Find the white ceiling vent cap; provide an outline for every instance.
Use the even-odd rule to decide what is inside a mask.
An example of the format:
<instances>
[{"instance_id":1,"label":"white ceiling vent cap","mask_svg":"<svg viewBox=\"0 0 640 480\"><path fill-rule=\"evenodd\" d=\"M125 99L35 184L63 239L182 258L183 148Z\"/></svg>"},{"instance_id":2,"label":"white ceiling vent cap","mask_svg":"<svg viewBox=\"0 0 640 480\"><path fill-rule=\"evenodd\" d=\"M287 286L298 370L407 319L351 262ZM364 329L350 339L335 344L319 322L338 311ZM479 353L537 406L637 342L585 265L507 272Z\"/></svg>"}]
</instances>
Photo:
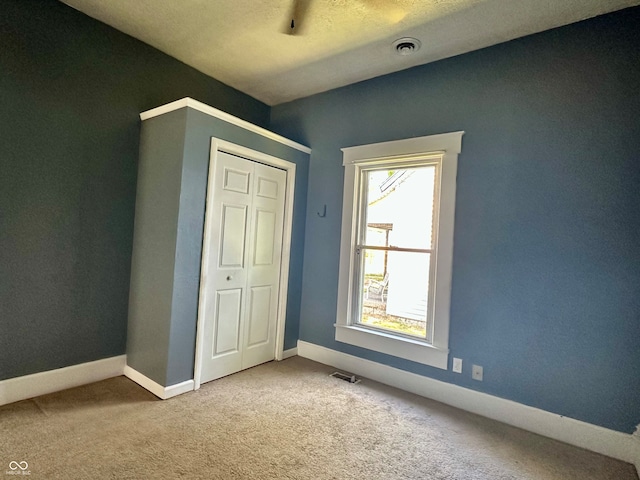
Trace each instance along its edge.
<instances>
[{"instance_id":1,"label":"white ceiling vent cap","mask_svg":"<svg viewBox=\"0 0 640 480\"><path fill-rule=\"evenodd\" d=\"M410 55L418 51L421 46L421 42L417 39L409 37L403 37L393 42L393 47L395 51L398 55L405 56Z\"/></svg>"}]
</instances>

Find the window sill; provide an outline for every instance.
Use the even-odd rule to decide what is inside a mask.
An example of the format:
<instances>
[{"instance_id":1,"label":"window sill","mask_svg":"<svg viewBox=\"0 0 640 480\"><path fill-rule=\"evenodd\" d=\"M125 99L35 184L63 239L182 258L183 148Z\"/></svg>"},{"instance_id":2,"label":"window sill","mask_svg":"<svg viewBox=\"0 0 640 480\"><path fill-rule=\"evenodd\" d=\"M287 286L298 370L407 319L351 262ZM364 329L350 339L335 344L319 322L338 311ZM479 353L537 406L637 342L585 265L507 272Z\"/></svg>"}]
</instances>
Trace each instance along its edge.
<instances>
[{"instance_id":1,"label":"window sill","mask_svg":"<svg viewBox=\"0 0 640 480\"><path fill-rule=\"evenodd\" d=\"M336 341L353 345L430 366L447 370L449 349L442 349L418 340L356 326L336 325Z\"/></svg>"}]
</instances>

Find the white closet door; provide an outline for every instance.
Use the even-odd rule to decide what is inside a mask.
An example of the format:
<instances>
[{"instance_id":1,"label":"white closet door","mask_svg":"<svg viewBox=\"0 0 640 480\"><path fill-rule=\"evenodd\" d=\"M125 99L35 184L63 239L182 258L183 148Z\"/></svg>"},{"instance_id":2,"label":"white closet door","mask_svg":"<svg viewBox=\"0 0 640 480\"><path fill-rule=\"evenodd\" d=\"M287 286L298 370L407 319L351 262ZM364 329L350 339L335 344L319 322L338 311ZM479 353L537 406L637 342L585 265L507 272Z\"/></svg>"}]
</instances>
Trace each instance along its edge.
<instances>
[{"instance_id":1,"label":"white closet door","mask_svg":"<svg viewBox=\"0 0 640 480\"><path fill-rule=\"evenodd\" d=\"M281 261L286 172L223 152L218 152L214 168L213 209L206 213L208 222L212 222L212 234L210 238L207 288L202 293L206 295L204 329L204 348L201 369L201 382L206 382L272 360L275 355L275 333Z\"/></svg>"},{"instance_id":2,"label":"white closet door","mask_svg":"<svg viewBox=\"0 0 640 480\"><path fill-rule=\"evenodd\" d=\"M249 231L250 239L249 243L244 334L242 368L248 368L272 360L275 356L275 331L277 318L283 233L284 201L285 195L286 173L282 170L254 162L253 202L251 212L251 227Z\"/></svg>"}]
</instances>

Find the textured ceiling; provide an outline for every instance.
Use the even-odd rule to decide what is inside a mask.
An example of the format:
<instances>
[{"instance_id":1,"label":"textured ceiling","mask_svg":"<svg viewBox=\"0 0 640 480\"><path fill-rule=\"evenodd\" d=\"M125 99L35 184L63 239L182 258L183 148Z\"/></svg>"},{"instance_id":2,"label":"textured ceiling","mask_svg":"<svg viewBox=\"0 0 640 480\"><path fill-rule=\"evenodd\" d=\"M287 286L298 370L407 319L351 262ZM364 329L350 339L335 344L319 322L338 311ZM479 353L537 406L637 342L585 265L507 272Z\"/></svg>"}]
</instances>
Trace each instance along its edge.
<instances>
[{"instance_id":1,"label":"textured ceiling","mask_svg":"<svg viewBox=\"0 0 640 480\"><path fill-rule=\"evenodd\" d=\"M640 0L299 0L296 35L286 34L296 0L63 0L69 5L148 44L213 77L270 105L274 105L359 81L459 54L619 9L640 4ZM391 45L394 40L405 35L421 40L422 48L412 56L396 56Z\"/></svg>"}]
</instances>

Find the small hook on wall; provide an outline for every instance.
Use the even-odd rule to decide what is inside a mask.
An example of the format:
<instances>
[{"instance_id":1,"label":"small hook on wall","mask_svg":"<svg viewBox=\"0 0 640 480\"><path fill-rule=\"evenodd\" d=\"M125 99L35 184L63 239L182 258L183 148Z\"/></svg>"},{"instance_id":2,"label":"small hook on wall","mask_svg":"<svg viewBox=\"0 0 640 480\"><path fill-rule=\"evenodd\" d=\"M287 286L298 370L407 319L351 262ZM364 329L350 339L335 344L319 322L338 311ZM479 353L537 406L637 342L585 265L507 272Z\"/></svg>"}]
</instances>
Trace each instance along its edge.
<instances>
[{"instance_id":1,"label":"small hook on wall","mask_svg":"<svg viewBox=\"0 0 640 480\"><path fill-rule=\"evenodd\" d=\"M318 211L317 213L318 217L322 217L320 218L326 217L326 203L323 207L322 213Z\"/></svg>"}]
</instances>

